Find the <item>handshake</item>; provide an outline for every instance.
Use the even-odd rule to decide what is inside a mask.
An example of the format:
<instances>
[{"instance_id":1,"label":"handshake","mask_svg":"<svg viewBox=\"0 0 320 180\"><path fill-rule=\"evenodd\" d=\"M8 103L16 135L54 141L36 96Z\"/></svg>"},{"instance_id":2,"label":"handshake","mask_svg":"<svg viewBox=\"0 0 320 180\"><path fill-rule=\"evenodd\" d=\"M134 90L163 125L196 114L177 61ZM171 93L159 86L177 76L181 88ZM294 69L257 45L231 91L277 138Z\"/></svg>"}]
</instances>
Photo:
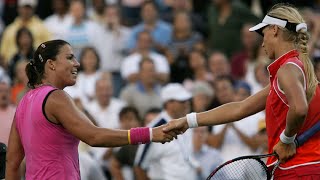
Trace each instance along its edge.
<instances>
[{"instance_id":1,"label":"handshake","mask_svg":"<svg viewBox=\"0 0 320 180\"><path fill-rule=\"evenodd\" d=\"M159 142L164 143L172 141L173 139L177 139L177 136L184 133L189 127L187 121L185 117L182 118L173 120L172 120L168 123L164 125L157 127L153 128L152 131L152 142Z\"/></svg>"}]
</instances>

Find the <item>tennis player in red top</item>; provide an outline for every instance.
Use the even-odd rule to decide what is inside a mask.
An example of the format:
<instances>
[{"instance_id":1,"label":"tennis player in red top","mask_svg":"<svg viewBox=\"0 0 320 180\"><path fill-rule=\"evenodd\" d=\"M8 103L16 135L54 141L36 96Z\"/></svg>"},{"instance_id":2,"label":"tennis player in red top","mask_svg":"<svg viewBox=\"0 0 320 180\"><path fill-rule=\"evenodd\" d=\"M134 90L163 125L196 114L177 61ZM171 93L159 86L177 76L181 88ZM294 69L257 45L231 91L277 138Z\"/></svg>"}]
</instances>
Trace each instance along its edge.
<instances>
[{"instance_id":1,"label":"tennis player in red top","mask_svg":"<svg viewBox=\"0 0 320 180\"><path fill-rule=\"evenodd\" d=\"M163 131L180 131L181 133L190 128L201 126L222 124L236 121L265 109L266 111L266 118L268 139L269 153L276 152L281 163L275 172L274 178L284 180L288 179L292 180L299 179L320 179L320 133L317 133L299 148L295 148L294 139L320 120L320 89L314 71L312 63L308 56L308 49L307 45L308 41L307 26L304 21L298 10L291 6L284 4L277 4L270 10L261 23L251 28L250 31L255 31L263 36L263 46L269 58L274 60L268 67L270 78L270 84L261 91L242 101L229 103L208 111L200 113L193 113L189 114L185 117L172 121ZM271 166L277 162L277 158L273 157L268 159L267 165Z\"/></svg>"}]
</instances>

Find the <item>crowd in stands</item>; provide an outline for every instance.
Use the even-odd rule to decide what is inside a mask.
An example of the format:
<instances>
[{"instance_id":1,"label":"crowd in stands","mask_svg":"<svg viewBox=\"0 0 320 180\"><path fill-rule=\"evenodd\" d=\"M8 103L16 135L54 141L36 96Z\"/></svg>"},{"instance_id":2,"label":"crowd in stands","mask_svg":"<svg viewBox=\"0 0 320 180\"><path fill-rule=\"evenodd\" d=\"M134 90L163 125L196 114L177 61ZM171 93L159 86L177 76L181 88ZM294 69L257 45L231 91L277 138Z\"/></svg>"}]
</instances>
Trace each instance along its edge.
<instances>
[{"instance_id":1,"label":"crowd in stands","mask_svg":"<svg viewBox=\"0 0 320 180\"><path fill-rule=\"evenodd\" d=\"M234 101L241 101L268 85L269 77L267 66L271 63L261 46L262 40L257 33L251 33L247 30L261 20L272 5L281 2L293 2L302 12L306 21L310 35L309 48L309 55L314 62L314 67L318 80L320 80L320 0L300 0L292 1L268 0L213 0L207 1L185 0L1 0L0 5L0 141L7 144L15 109L24 93L28 91L25 67L33 57L33 52L42 42L53 39L63 39L70 43L77 59L80 63L76 85L65 88L76 104L91 120L97 127L127 129L141 126L155 127L165 123L174 118L179 118L191 112L201 112ZM105 179L125 180L142 179L205 179L209 172L226 160L239 156L265 153L267 149L264 112L261 112L237 122L213 127L203 127L190 130L180 138L167 144L151 144L118 148L93 148L81 142L79 146L79 156L82 180ZM21 173L24 174L24 169L22 164Z\"/></svg>"}]
</instances>

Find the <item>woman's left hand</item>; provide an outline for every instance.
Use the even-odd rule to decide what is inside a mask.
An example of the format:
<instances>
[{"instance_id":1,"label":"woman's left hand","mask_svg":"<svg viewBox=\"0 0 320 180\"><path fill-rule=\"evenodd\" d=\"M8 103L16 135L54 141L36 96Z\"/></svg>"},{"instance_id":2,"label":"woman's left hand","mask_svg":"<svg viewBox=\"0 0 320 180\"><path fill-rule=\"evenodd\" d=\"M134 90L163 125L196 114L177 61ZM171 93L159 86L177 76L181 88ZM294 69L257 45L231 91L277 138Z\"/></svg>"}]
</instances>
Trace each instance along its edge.
<instances>
[{"instance_id":1,"label":"woman's left hand","mask_svg":"<svg viewBox=\"0 0 320 180\"><path fill-rule=\"evenodd\" d=\"M279 142L274 146L273 151L277 154L279 159L281 163L283 163L287 161L291 158L296 154L296 145L294 143L288 144L286 144L282 142L279 139Z\"/></svg>"}]
</instances>

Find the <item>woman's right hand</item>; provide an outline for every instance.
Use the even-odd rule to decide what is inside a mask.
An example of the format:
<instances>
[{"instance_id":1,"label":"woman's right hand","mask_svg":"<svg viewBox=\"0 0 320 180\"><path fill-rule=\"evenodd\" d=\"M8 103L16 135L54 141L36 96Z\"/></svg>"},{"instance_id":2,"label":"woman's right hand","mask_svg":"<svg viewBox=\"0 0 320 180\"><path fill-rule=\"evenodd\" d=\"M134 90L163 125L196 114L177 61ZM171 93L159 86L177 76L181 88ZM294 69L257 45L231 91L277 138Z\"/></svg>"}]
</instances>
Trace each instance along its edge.
<instances>
[{"instance_id":1,"label":"woman's right hand","mask_svg":"<svg viewBox=\"0 0 320 180\"><path fill-rule=\"evenodd\" d=\"M164 126L163 131L163 132L167 133L172 132L176 133L177 135L182 134L189 128L186 118L187 117L183 117L183 118L172 120L167 124Z\"/></svg>"},{"instance_id":2,"label":"woman's right hand","mask_svg":"<svg viewBox=\"0 0 320 180\"><path fill-rule=\"evenodd\" d=\"M177 139L177 135L178 135L175 131L163 132L163 128L168 125L163 125L155 128L153 128L152 133L152 142L159 142L164 143L172 141L173 139Z\"/></svg>"}]
</instances>

